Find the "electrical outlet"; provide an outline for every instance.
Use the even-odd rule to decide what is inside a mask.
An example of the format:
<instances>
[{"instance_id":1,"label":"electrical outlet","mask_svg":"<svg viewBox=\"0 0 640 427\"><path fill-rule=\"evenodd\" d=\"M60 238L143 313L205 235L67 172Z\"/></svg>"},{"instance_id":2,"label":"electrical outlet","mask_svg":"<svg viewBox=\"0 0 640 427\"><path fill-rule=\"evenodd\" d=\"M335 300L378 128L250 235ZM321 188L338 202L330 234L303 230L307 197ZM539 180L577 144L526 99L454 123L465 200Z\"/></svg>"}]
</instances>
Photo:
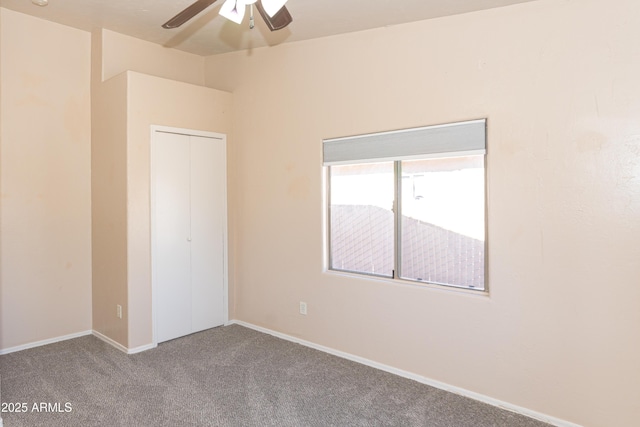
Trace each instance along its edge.
<instances>
[{"instance_id":1,"label":"electrical outlet","mask_svg":"<svg viewBox=\"0 0 640 427\"><path fill-rule=\"evenodd\" d=\"M305 302L300 301L299 306L299 311L301 315L307 315L307 303Z\"/></svg>"},{"instance_id":2,"label":"electrical outlet","mask_svg":"<svg viewBox=\"0 0 640 427\"><path fill-rule=\"evenodd\" d=\"M122 319L122 307L121 305L117 305L117 307L116 314L119 319Z\"/></svg>"}]
</instances>

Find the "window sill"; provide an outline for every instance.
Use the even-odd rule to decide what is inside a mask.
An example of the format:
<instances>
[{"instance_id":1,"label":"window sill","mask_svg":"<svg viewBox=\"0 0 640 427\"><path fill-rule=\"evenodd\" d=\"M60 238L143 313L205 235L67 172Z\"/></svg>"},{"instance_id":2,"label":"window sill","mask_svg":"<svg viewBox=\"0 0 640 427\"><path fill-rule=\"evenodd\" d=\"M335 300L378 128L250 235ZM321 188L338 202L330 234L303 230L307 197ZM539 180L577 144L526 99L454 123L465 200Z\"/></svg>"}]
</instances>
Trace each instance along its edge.
<instances>
[{"instance_id":1,"label":"window sill","mask_svg":"<svg viewBox=\"0 0 640 427\"><path fill-rule=\"evenodd\" d=\"M364 274L346 271L327 269L325 268L323 273L333 276L337 276L342 277L367 281L372 281L389 284L394 286L418 288L442 292L462 294L470 296L483 297L489 297L490 295L487 289L482 290L473 288L463 287L452 285L441 284L403 279Z\"/></svg>"}]
</instances>

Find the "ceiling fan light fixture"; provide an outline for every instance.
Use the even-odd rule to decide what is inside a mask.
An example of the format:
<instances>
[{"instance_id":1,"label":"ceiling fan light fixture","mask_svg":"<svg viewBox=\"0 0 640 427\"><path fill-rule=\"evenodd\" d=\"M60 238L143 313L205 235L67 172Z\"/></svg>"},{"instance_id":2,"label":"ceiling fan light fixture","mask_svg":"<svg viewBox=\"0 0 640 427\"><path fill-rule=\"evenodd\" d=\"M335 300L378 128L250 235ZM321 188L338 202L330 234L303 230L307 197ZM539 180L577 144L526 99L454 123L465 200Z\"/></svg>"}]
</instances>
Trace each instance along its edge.
<instances>
[{"instance_id":1,"label":"ceiling fan light fixture","mask_svg":"<svg viewBox=\"0 0 640 427\"><path fill-rule=\"evenodd\" d=\"M262 6L267 14L271 17L272 17L284 6L287 1L288 0L261 0L261 2Z\"/></svg>"},{"instance_id":2,"label":"ceiling fan light fixture","mask_svg":"<svg viewBox=\"0 0 640 427\"><path fill-rule=\"evenodd\" d=\"M284 28L290 24L293 20L292 16L284 5L288 0L226 0L220 9L220 15L238 24L242 23L248 5L251 11L249 28L254 28L253 11L253 4L257 7L259 13L265 22L269 30L274 31ZM173 29L182 25L216 2L216 0L194 0L196 1L180 12L161 26L166 29Z\"/></svg>"},{"instance_id":3,"label":"ceiling fan light fixture","mask_svg":"<svg viewBox=\"0 0 640 427\"><path fill-rule=\"evenodd\" d=\"M222 16L240 25L244 17L246 6L245 8L246 2L241 1L237 0L226 0L222 6L219 13Z\"/></svg>"}]
</instances>

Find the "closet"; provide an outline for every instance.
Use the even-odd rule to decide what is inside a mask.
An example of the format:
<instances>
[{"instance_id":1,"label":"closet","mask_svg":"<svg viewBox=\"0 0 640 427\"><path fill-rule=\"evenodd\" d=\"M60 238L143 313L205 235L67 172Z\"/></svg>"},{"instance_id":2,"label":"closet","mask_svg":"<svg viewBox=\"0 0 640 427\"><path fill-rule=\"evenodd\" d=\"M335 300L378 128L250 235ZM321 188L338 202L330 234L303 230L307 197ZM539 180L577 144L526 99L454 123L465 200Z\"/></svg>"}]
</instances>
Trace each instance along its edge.
<instances>
[{"instance_id":1,"label":"closet","mask_svg":"<svg viewBox=\"0 0 640 427\"><path fill-rule=\"evenodd\" d=\"M227 257L226 180L226 139L224 135L170 128L154 127L152 131L151 152L151 217L153 315L154 319L154 341L158 343L224 324L226 318L226 262Z\"/></svg>"}]
</instances>

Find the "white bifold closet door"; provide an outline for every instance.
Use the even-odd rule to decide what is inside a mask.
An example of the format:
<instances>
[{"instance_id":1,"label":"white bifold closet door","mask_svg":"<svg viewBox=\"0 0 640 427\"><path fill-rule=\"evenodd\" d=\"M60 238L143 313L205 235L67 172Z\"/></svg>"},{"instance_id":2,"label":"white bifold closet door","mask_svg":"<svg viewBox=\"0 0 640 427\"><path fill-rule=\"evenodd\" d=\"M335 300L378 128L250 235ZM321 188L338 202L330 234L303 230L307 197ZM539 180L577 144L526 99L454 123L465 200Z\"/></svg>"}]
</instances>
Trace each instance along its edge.
<instances>
[{"instance_id":1,"label":"white bifold closet door","mask_svg":"<svg viewBox=\"0 0 640 427\"><path fill-rule=\"evenodd\" d=\"M152 250L155 334L156 342L162 342L224 324L224 295L226 216L226 152L223 139L156 131L152 143Z\"/></svg>"}]
</instances>

